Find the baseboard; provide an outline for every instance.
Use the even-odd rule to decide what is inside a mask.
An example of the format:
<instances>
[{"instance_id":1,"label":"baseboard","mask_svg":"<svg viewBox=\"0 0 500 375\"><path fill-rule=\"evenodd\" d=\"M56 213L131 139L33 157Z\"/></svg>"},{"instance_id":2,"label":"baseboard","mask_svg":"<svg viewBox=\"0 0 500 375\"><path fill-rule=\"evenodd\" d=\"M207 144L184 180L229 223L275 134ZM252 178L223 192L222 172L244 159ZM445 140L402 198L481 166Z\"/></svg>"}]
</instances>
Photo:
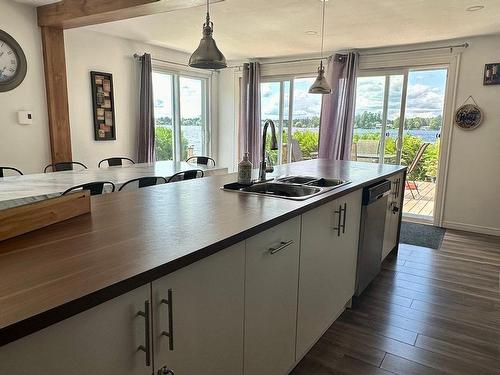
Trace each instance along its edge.
<instances>
[{"instance_id":1,"label":"baseboard","mask_svg":"<svg viewBox=\"0 0 500 375\"><path fill-rule=\"evenodd\" d=\"M449 221L443 221L443 227L447 229L451 229L483 234L498 236L500 236L500 228L485 227L477 225L461 223Z\"/></svg>"}]
</instances>

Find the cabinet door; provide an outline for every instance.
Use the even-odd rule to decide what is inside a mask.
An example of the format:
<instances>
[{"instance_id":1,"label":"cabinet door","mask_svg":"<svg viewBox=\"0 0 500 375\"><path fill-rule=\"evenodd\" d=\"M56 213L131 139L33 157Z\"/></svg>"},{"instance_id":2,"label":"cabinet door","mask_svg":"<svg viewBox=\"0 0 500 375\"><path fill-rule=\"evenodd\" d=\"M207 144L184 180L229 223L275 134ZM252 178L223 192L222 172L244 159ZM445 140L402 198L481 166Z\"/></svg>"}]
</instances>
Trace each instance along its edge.
<instances>
[{"instance_id":1,"label":"cabinet door","mask_svg":"<svg viewBox=\"0 0 500 375\"><path fill-rule=\"evenodd\" d=\"M382 260L397 246L397 234L399 226L400 210L402 210L401 203L401 199L404 192L404 185L403 174L398 174L389 178L391 182L391 193L388 200L388 204L386 214L386 222L384 234L384 241L382 255Z\"/></svg>"},{"instance_id":2,"label":"cabinet door","mask_svg":"<svg viewBox=\"0 0 500 375\"><path fill-rule=\"evenodd\" d=\"M300 359L311 347L335 318L335 296L332 290L335 282L334 267L335 256L334 252L339 238L334 228L338 222L338 202L334 201L302 214L302 220L298 303L296 360Z\"/></svg>"},{"instance_id":3,"label":"cabinet door","mask_svg":"<svg viewBox=\"0 0 500 375\"><path fill-rule=\"evenodd\" d=\"M166 367L173 370L176 375L187 375L200 374L209 375L232 374L242 374L243 360L244 279L244 243L242 242L183 268L152 283L154 320L153 327L153 336L155 352L155 369Z\"/></svg>"},{"instance_id":4,"label":"cabinet door","mask_svg":"<svg viewBox=\"0 0 500 375\"><path fill-rule=\"evenodd\" d=\"M246 241L245 317L244 374L249 375L284 375L290 371L295 361L296 320L300 239L300 216L288 221L251 238Z\"/></svg>"},{"instance_id":5,"label":"cabinet door","mask_svg":"<svg viewBox=\"0 0 500 375\"><path fill-rule=\"evenodd\" d=\"M12 375L56 375L60 374L93 375L125 374L130 375L149 375L154 371L151 363L148 367L145 362L145 353L137 348L141 346L151 348L151 345L146 345L145 317L137 315L140 311L145 312L145 302L150 300L150 285L148 284L77 315L0 348L0 373Z\"/></svg>"},{"instance_id":6,"label":"cabinet door","mask_svg":"<svg viewBox=\"0 0 500 375\"><path fill-rule=\"evenodd\" d=\"M356 270L360 230L361 211L362 199L362 189L342 197L338 201L338 206L344 210L341 216L341 234L338 238L338 244L334 250L335 258L335 276L335 282L332 290L335 295L335 302L334 309L336 313L343 310L347 302L351 299L355 292L356 276Z\"/></svg>"},{"instance_id":7,"label":"cabinet door","mask_svg":"<svg viewBox=\"0 0 500 375\"><path fill-rule=\"evenodd\" d=\"M298 311L296 360L301 358L321 336L343 310L345 305L354 294L356 272L357 250L359 234L359 223L361 208L361 191L356 191L330 203L321 206L302 215Z\"/></svg>"}]
</instances>

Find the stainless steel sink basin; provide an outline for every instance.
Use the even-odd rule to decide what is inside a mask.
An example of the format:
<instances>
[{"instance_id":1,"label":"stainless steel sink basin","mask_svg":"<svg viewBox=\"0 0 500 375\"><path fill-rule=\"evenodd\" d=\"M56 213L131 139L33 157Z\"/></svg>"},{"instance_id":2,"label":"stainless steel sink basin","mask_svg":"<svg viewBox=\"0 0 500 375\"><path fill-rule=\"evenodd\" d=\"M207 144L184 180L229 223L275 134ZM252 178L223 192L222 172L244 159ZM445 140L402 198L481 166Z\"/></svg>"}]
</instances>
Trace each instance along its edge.
<instances>
[{"instance_id":1,"label":"stainless steel sink basin","mask_svg":"<svg viewBox=\"0 0 500 375\"><path fill-rule=\"evenodd\" d=\"M250 192L291 198L308 197L321 192L322 188L297 184L285 183L267 182L265 183L261 183L255 184L246 188L241 189L241 191L246 192Z\"/></svg>"},{"instance_id":2,"label":"stainless steel sink basin","mask_svg":"<svg viewBox=\"0 0 500 375\"><path fill-rule=\"evenodd\" d=\"M256 183L250 186L246 187L236 184L229 184L224 186L222 190L233 191L243 193L269 196L293 200L305 200L317 195L327 192L351 182L339 179L329 179L305 176L284 176L268 182Z\"/></svg>"},{"instance_id":3,"label":"stainless steel sink basin","mask_svg":"<svg viewBox=\"0 0 500 375\"><path fill-rule=\"evenodd\" d=\"M303 176L287 176L276 179L280 182L302 184L311 186L326 187L336 187L351 182L345 180L333 178L323 178Z\"/></svg>"}]
</instances>

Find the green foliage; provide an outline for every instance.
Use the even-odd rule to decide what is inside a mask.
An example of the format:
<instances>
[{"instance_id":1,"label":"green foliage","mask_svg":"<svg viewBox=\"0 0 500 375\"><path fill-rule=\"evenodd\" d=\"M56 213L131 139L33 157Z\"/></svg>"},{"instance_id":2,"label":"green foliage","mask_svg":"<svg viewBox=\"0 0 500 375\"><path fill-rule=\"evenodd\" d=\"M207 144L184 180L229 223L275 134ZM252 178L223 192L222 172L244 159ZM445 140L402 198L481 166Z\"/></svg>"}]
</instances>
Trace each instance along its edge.
<instances>
[{"instance_id":1,"label":"green foliage","mask_svg":"<svg viewBox=\"0 0 500 375\"><path fill-rule=\"evenodd\" d=\"M311 152L318 152L319 133L314 131L306 130L304 131L297 131L293 133L293 138L297 140L298 142L304 158L311 158Z\"/></svg>"},{"instance_id":2,"label":"green foliage","mask_svg":"<svg viewBox=\"0 0 500 375\"><path fill-rule=\"evenodd\" d=\"M156 126L155 131L155 146L156 160L173 160L172 134L173 136L172 128L161 126Z\"/></svg>"},{"instance_id":3,"label":"green foliage","mask_svg":"<svg viewBox=\"0 0 500 375\"><path fill-rule=\"evenodd\" d=\"M424 181L430 178L435 178L437 175L439 156L439 141L438 141L428 146L415 170L408 177L409 180ZM401 164L408 166L410 165L423 142L423 141L420 137L409 135L405 135L403 140L402 149ZM360 140L380 140L380 133L365 133L361 135L357 134L353 135L353 143L356 143ZM385 154L390 155L396 154L396 143L394 138L387 137L385 143Z\"/></svg>"},{"instance_id":4,"label":"green foliage","mask_svg":"<svg viewBox=\"0 0 500 375\"><path fill-rule=\"evenodd\" d=\"M202 121L200 117L196 117L194 118L182 118L181 121L181 126L202 126ZM172 119L169 117L160 117L155 119L156 126L172 126Z\"/></svg>"},{"instance_id":5,"label":"green foliage","mask_svg":"<svg viewBox=\"0 0 500 375\"><path fill-rule=\"evenodd\" d=\"M408 130L423 129L437 130L441 129L442 123L442 116L440 115L431 118L423 117L414 117L405 119L404 129ZM382 124L381 113L366 112L366 111L361 114L357 114L355 117L355 128L364 129L374 129L381 128ZM387 129L395 129L399 128L400 122L400 118L398 117L393 120L387 120Z\"/></svg>"},{"instance_id":6,"label":"green foliage","mask_svg":"<svg viewBox=\"0 0 500 375\"><path fill-rule=\"evenodd\" d=\"M381 127L382 123L381 113L366 112L366 111L361 114L357 114L355 117L355 127L357 128L368 129L373 129L379 127Z\"/></svg>"},{"instance_id":7,"label":"green foliage","mask_svg":"<svg viewBox=\"0 0 500 375\"><path fill-rule=\"evenodd\" d=\"M156 160L173 160L173 147L172 143L173 137L173 132L171 127L159 126L155 126L155 146ZM183 150L182 154L182 158L184 161L187 157L187 139L182 135L182 146Z\"/></svg>"},{"instance_id":8,"label":"green foliage","mask_svg":"<svg viewBox=\"0 0 500 375\"><path fill-rule=\"evenodd\" d=\"M301 131L295 131L293 134L293 139L297 140L299 144L300 149L302 152L304 158L307 159L312 158L311 153L318 151L319 134L317 131L307 130ZM278 160L278 150L269 150L269 146L271 143L271 135L272 134L268 133L266 143L269 156L271 161L273 165L276 165ZM282 143L287 145L288 141L288 135L286 131L282 131ZM283 159L284 161L287 155L283 155Z\"/></svg>"}]
</instances>

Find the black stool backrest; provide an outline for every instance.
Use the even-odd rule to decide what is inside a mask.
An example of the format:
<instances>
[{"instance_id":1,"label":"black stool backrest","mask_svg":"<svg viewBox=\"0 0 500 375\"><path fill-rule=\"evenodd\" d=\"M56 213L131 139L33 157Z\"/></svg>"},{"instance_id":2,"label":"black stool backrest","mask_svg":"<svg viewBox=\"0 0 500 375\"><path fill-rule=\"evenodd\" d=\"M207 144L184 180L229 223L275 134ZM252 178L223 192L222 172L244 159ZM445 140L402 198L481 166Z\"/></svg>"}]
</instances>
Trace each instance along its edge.
<instances>
[{"instance_id":1,"label":"black stool backrest","mask_svg":"<svg viewBox=\"0 0 500 375\"><path fill-rule=\"evenodd\" d=\"M55 172L73 170L73 166L76 165L83 167L84 169L88 169L87 166L80 162L68 161L70 162L60 162L47 165L44 169L44 173L48 173L47 172L50 167L54 173Z\"/></svg>"},{"instance_id":2,"label":"black stool backrest","mask_svg":"<svg viewBox=\"0 0 500 375\"><path fill-rule=\"evenodd\" d=\"M188 162L193 162L193 160L196 164L205 165L210 165L215 167L216 163L214 159L210 157L206 156L192 156L185 161Z\"/></svg>"},{"instance_id":3,"label":"black stool backrest","mask_svg":"<svg viewBox=\"0 0 500 375\"><path fill-rule=\"evenodd\" d=\"M75 186L71 187L61 194L65 195L73 191L80 190L89 190L91 195L98 195L103 194L105 185L109 185L111 187L111 191L109 192L114 192L115 190L115 186L113 182L107 181L96 181Z\"/></svg>"},{"instance_id":4,"label":"black stool backrest","mask_svg":"<svg viewBox=\"0 0 500 375\"><path fill-rule=\"evenodd\" d=\"M4 176L4 171L11 170L9 171L13 171L19 174L19 175L23 175L23 174L19 169L12 167L0 167L0 178L3 178Z\"/></svg>"},{"instance_id":5,"label":"black stool backrest","mask_svg":"<svg viewBox=\"0 0 500 375\"><path fill-rule=\"evenodd\" d=\"M167 179L163 177L157 177L154 176L150 177L143 177L130 180L126 182L120 187L118 191L127 190L132 190L131 186L136 183L138 184L134 187L136 188L140 188L162 184L167 183Z\"/></svg>"},{"instance_id":6,"label":"black stool backrest","mask_svg":"<svg viewBox=\"0 0 500 375\"><path fill-rule=\"evenodd\" d=\"M110 157L112 158L107 158L102 160L98 163L98 167L101 167L101 164L105 162L107 162L109 167L114 166L122 166L124 160L131 162L133 164L135 164L135 161L127 157Z\"/></svg>"},{"instance_id":7,"label":"black stool backrest","mask_svg":"<svg viewBox=\"0 0 500 375\"><path fill-rule=\"evenodd\" d=\"M197 178L201 178L204 176L204 172L202 170L196 169L194 170L188 170L176 173L168 179L168 183L173 182L188 180Z\"/></svg>"}]
</instances>

